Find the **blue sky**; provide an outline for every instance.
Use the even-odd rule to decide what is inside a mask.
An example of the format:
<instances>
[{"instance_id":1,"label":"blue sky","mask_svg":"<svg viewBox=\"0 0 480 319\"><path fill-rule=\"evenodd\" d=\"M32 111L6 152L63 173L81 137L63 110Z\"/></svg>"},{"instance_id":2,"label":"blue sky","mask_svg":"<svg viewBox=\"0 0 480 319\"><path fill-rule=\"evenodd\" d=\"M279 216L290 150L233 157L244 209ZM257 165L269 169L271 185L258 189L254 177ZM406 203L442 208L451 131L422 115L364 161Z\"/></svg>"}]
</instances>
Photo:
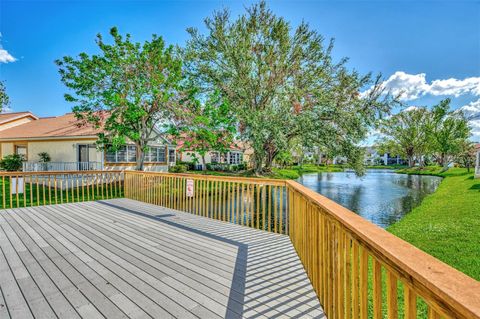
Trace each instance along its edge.
<instances>
[{"instance_id":1,"label":"blue sky","mask_svg":"<svg viewBox=\"0 0 480 319\"><path fill-rule=\"evenodd\" d=\"M334 56L339 58L346 56L350 58L349 66L363 72L382 73L389 89L405 91L405 103L412 105L430 105L448 96L452 98L452 105L456 108L463 107L470 114L480 114L480 1L386 1L269 1L270 7L279 15L283 16L295 26L303 19L327 38L334 37L336 41ZM95 36L98 32L106 34L111 26L117 26L122 33L130 32L136 41L146 40L154 33L163 36L168 43L183 44L188 38L185 28L193 26L203 30L203 19L211 14L215 9L230 8L233 16L238 16L250 2L246 1L12 1L1 0L0 5L0 80L5 80L13 111L30 110L41 116L58 115L69 111L72 107L62 98L66 90L60 81L54 60L65 55L76 55L81 52L96 53ZM480 120L473 123L476 139L480 140Z\"/></svg>"}]
</instances>

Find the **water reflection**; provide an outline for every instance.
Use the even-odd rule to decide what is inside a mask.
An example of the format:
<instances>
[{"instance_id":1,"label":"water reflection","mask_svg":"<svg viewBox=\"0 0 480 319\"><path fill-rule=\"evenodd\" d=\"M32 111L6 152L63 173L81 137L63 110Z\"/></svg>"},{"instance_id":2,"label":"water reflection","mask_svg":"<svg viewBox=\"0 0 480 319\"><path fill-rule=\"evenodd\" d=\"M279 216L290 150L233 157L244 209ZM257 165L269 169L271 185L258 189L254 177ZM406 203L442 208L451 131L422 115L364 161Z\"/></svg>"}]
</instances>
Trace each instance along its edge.
<instances>
[{"instance_id":1,"label":"water reflection","mask_svg":"<svg viewBox=\"0 0 480 319\"><path fill-rule=\"evenodd\" d=\"M387 227L400 219L407 213L420 204L425 196L435 191L441 181L441 177L429 176L411 175L397 174L389 170L368 170L366 174L362 177L358 177L352 172L308 174L302 176L298 181L307 187L331 199L355 212L370 221L382 227Z\"/></svg>"}]
</instances>

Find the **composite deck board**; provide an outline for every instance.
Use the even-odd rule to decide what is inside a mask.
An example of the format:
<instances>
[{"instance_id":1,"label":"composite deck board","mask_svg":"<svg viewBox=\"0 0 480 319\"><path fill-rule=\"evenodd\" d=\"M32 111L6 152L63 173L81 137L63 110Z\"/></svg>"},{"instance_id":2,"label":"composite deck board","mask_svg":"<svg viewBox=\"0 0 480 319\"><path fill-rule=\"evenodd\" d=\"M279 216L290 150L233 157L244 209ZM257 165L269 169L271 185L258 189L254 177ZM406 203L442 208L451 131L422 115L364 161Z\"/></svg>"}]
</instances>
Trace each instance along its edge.
<instances>
[{"instance_id":1,"label":"composite deck board","mask_svg":"<svg viewBox=\"0 0 480 319\"><path fill-rule=\"evenodd\" d=\"M0 210L0 318L213 318L324 318L323 311L288 236L270 233L127 199L113 199L101 201Z\"/></svg>"}]
</instances>

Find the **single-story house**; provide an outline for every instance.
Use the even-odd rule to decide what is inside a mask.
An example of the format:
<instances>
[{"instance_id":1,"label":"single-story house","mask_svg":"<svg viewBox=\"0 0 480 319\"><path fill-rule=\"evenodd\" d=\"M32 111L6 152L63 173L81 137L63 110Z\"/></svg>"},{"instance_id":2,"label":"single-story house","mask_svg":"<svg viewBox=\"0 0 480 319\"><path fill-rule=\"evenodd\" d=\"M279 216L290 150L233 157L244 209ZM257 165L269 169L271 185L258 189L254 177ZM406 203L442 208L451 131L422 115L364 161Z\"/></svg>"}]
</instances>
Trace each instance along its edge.
<instances>
[{"instance_id":1,"label":"single-story house","mask_svg":"<svg viewBox=\"0 0 480 319\"><path fill-rule=\"evenodd\" d=\"M237 142L232 145L227 153L223 154L217 151L210 151L206 153L205 158L205 164L218 163L222 163L235 165L245 163L249 163L253 150L250 148L245 146L245 143ZM177 149L177 160L184 162L195 162L196 158L198 161L198 166L200 170L202 164L202 160L200 154L192 150L189 150L184 147L184 143L181 139L177 141L176 151Z\"/></svg>"},{"instance_id":2,"label":"single-story house","mask_svg":"<svg viewBox=\"0 0 480 319\"><path fill-rule=\"evenodd\" d=\"M29 112L0 114L0 158L12 154L21 154L25 159L23 167L25 171L60 170L93 170L134 169L136 162L136 148L134 144L129 144L114 152L107 152L96 148L97 135L100 131L88 125L80 125L73 112L61 116L40 118ZM175 147L158 132L155 132L156 140L150 144L150 148L145 161L145 171L166 171L169 165L175 163ZM40 163L39 153L47 152L51 159L50 163Z\"/></svg>"}]
</instances>

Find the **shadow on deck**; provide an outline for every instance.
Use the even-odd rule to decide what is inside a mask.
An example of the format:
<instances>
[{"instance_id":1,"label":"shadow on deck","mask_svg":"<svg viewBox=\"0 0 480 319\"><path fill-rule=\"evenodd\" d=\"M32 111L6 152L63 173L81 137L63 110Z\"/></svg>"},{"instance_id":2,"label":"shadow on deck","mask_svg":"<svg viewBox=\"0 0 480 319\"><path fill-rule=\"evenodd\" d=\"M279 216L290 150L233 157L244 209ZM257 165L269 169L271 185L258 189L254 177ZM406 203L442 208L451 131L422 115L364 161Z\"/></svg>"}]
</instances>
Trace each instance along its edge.
<instances>
[{"instance_id":1,"label":"shadow on deck","mask_svg":"<svg viewBox=\"0 0 480 319\"><path fill-rule=\"evenodd\" d=\"M0 212L0 318L27 318L31 317L92 318L99 317L118 318L301 318L323 318L324 314L300 261L288 237L214 220L127 199L115 199L102 201L5 210Z\"/></svg>"}]
</instances>

